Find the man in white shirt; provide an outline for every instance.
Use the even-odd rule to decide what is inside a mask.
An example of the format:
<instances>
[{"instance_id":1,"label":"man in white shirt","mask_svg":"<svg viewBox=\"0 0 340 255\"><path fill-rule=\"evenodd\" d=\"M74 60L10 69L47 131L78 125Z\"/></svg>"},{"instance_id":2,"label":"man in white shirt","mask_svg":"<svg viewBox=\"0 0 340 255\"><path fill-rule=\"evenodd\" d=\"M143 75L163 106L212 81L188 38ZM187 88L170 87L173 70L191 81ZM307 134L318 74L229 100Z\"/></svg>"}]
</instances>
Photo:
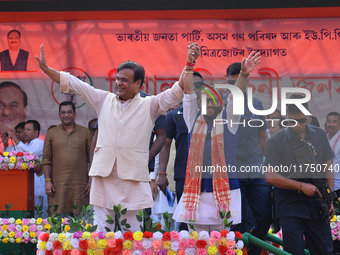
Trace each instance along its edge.
<instances>
[{"instance_id":1,"label":"man in white shirt","mask_svg":"<svg viewBox=\"0 0 340 255\"><path fill-rule=\"evenodd\" d=\"M16 147L15 145L9 146L9 136L7 132L8 131L4 131L1 138L3 142L4 148L3 146L3 151L11 152L12 151L21 151L20 148ZM24 129L25 127L25 122L20 122L15 128L15 134L18 139L24 143L26 142L25 139Z\"/></svg>"},{"instance_id":2,"label":"man in white shirt","mask_svg":"<svg viewBox=\"0 0 340 255\"><path fill-rule=\"evenodd\" d=\"M340 189L340 171L339 173L340 167L340 114L336 112L330 112L326 117L326 132L327 134L329 139L330 145L335 155L332 166L333 166L334 176L334 190L336 190Z\"/></svg>"},{"instance_id":3,"label":"man in white shirt","mask_svg":"<svg viewBox=\"0 0 340 255\"><path fill-rule=\"evenodd\" d=\"M35 120L28 120L25 124L24 135L25 133L25 140L28 142L25 144L16 137L13 133L9 131L9 135L13 140L16 144L15 146L17 150L24 151L33 152L42 160L43 149L44 145L44 141L39 139L40 129L40 123ZM40 176L40 177L35 174L34 177L34 205L37 206L37 205L42 206L42 212L46 212L48 208L48 200L47 196L45 192L45 180L44 175ZM36 215L36 210L35 213Z\"/></svg>"}]
</instances>

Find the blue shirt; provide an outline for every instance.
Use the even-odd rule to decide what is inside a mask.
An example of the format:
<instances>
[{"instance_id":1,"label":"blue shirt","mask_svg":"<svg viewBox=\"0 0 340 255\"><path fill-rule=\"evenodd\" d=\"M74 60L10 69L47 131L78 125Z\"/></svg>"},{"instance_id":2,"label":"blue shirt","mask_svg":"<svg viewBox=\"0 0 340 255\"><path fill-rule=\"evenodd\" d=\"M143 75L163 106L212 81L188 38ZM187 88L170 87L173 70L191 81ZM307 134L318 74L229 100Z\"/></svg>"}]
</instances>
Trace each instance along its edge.
<instances>
[{"instance_id":1,"label":"blue shirt","mask_svg":"<svg viewBox=\"0 0 340 255\"><path fill-rule=\"evenodd\" d=\"M156 119L153 131L151 134L149 148L150 149L153 143L154 139L155 131L159 129L164 128L166 127L165 116L161 115ZM148 167L150 168L148 169L153 171L155 163L155 161L153 158L149 163ZM150 96L150 95L142 91L140 91L140 96L143 97Z\"/></svg>"},{"instance_id":2,"label":"blue shirt","mask_svg":"<svg viewBox=\"0 0 340 255\"><path fill-rule=\"evenodd\" d=\"M295 190L290 190L278 188L275 187L275 203L276 205L278 218L287 217L296 217L308 219L316 219L321 218L321 213L320 215L321 208L318 201L311 201L302 191L300 194ZM286 130L282 129L270 138L267 143L265 165L278 166L299 166L295 156L293 148L289 144L289 139L295 139L295 133L289 128ZM305 140L308 140L317 150L317 154L315 157L316 164L322 164L333 158L334 154L330 146L325 132L320 128L307 124L306 127L306 135ZM311 179L299 179L299 181L310 183ZM286 177L290 173L278 173ZM308 199L310 201L304 201Z\"/></svg>"},{"instance_id":3,"label":"blue shirt","mask_svg":"<svg viewBox=\"0 0 340 255\"><path fill-rule=\"evenodd\" d=\"M183 117L183 104L168 113L165 118L166 123L166 127L165 127L167 138L175 140L176 154L174 165L174 180L185 178L186 172L186 167L188 155L188 147L189 149L188 140L188 130Z\"/></svg>"}]
</instances>

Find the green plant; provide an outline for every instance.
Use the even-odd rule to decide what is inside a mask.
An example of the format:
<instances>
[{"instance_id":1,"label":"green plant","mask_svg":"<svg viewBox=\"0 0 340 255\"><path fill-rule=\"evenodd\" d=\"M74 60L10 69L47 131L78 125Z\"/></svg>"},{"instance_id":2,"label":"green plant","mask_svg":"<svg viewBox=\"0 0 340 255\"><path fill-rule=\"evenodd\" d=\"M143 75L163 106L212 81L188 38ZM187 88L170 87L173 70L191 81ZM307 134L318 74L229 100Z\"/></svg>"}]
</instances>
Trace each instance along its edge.
<instances>
[{"instance_id":1,"label":"green plant","mask_svg":"<svg viewBox=\"0 0 340 255\"><path fill-rule=\"evenodd\" d=\"M229 211L226 213L225 209L222 209L224 210L219 212L220 216L223 221L224 227L224 229L229 228L230 228L233 222L234 221L229 222L230 216L230 211Z\"/></svg>"},{"instance_id":2,"label":"green plant","mask_svg":"<svg viewBox=\"0 0 340 255\"><path fill-rule=\"evenodd\" d=\"M174 219L169 217L169 213L166 211L167 212L163 213L163 217L167 232L168 230L169 232L172 225L172 223L176 222L175 221Z\"/></svg>"},{"instance_id":3,"label":"green plant","mask_svg":"<svg viewBox=\"0 0 340 255\"><path fill-rule=\"evenodd\" d=\"M138 222L143 223L143 215L145 220L146 219L147 219L145 223L140 225L140 229L142 232L149 231L153 233L157 231L158 231L157 226L158 222L154 222L153 224L151 219L148 214L144 209L144 213L142 210L139 210L139 214L137 215L136 216ZM144 224L144 228L143 226Z\"/></svg>"},{"instance_id":4,"label":"green plant","mask_svg":"<svg viewBox=\"0 0 340 255\"><path fill-rule=\"evenodd\" d=\"M195 226L194 228L194 224L189 224L191 223L188 224L190 228L194 231L196 231ZM189 220L189 222L196 223L196 221L194 220Z\"/></svg>"},{"instance_id":5,"label":"green plant","mask_svg":"<svg viewBox=\"0 0 340 255\"><path fill-rule=\"evenodd\" d=\"M111 218L113 217L109 215L107 215L108 220L106 220L106 223L111 224L115 224L115 229L114 227L115 232L121 229L121 228L125 231L129 231L130 227L131 228L130 224L128 224L126 219L124 219L120 221L121 216L126 214L127 210L127 208L121 209L121 205L119 203L118 206L114 206L113 209L113 210L115 213L115 219ZM105 226L105 230L108 232L112 231L110 228L106 227Z\"/></svg>"}]
</instances>

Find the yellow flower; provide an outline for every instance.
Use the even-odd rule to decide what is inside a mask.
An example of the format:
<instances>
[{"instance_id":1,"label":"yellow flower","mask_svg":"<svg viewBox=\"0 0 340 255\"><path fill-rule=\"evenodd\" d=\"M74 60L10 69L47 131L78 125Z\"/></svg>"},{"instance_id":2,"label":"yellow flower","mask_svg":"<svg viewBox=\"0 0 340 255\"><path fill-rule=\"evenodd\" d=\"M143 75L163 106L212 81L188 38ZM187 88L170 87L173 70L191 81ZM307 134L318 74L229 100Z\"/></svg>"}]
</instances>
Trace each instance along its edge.
<instances>
[{"instance_id":1,"label":"yellow flower","mask_svg":"<svg viewBox=\"0 0 340 255\"><path fill-rule=\"evenodd\" d=\"M21 168L23 169L21 170L26 170L28 167L27 163L23 163Z\"/></svg>"},{"instance_id":2,"label":"yellow flower","mask_svg":"<svg viewBox=\"0 0 340 255\"><path fill-rule=\"evenodd\" d=\"M88 248L93 250L96 249L97 246L95 240L92 238L91 238L88 243Z\"/></svg>"},{"instance_id":3,"label":"yellow flower","mask_svg":"<svg viewBox=\"0 0 340 255\"><path fill-rule=\"evenodd\" d=\"M61 233L58 235L58 240L61 242L63 242L66 238L65 234Z\"/></svg>"},{"instance_id":4,"label":"yellow flower","mask_svg":"<svg viewBox=\"0 0 340 255\"><path fill-rule=\"evenodd\" d=\"M174 251L170 249L171 250L168 250L167 254L170 255L175 255L178 253Z\"/></svg>"},{"instance_id":5,"label":"yellow flower","mask_svg":"<svg viewBox=\"0 0 340 255\"><path fill-rule=\"evenodd\" d=\"M30 237L32 238L36 238L37 236L35 232L30 232Z\"/></svg>"},{"instance_id":6,"label":"yellow flower","mask_svg":"<svg viewBox=\"0 0 340 255\"><path fill-rule=\"evenodd\" d=\"M64 230L66 233L70 228L70 226L69 225L65 225Z\"/></svg>"},{"instance_id":7,"label":"yellow flower","mask_svg":"<svg viewBox=\"0 0 340 255\"><path fill-rule=\"evenodd\" d=\"M27 225L23 225L22 230L24 232L28 232L29 231L29 227Z\"/></svg>"},{"instance_id":8,"label":"yellow flower","mask_svg":"<svg viewBox=\"0 0 340 255\"><path fill-rule=\"evenodd\" d=\"M41 250L45 250L46 248L46 242L42 241L39 243L39 245Z\"/></svg>"},{"instance_id":9,"label":"yellow flower","mask_svg":"<svg viewBox=\"0 0 340 255\"><path fill-rule=\"evenodd\" d=\"M191 238L196 239L196 241L199 237L197 231L194 231L189 234Z\"/></svg>"},{"instance_id":10,"label":"yellow flower","mask_svg":"<svg viewBox=\"0 0 340 255\"><path fill-rule=\"evenodd\" d=\"M228 242L225 238L222 238L222 239L218 241L219 245L222 245L227 246Z\"/></svg>"},{"instance_id":11,"label":"yellow flower","mask_svg":"<svg viewBox=\"0 0 340 255\"><path fill-rule=\"evenodd\" d=\"M16 237L15 236L15 231L14 233L13 231L9 233L9 237L12 238Z\"/></svg>"},{"instance_id":12,"label":"yellow flower","mask_svg":"<svg viewBox=\"0 0 340 255\"><path fill-rule=\"evenodd\" d=\"M16 243L22 243L23 239L24 238L16 238Z\"/></svg>"},{"instance_id":13,"label":"yellow flower","mask_svg":"<svg viewBox=\"0 0 340 255\"><path fill-rule=\"evenodd\" d=\"M90 232L84 232L82 236L82 239L85 239L90 238L90 234L91 236Z\"/></svg>"},{"instance_id":14,"label":"yellow flower","mask_svg":"<svg viewBox=\"0 0 340 255\"><path fill-rule=\"evenodd\" d=\"M42 223L42 218L38 218L36 221L36 225L37 223L38 225Z\"/></svg>"},{"instance_id":15,"label":"yellow flower","mask_svg":"<svg viewBox=\"0 0 340 255\"><path fill-rule=\"evenodd\" d=\"M91 224L86 224L85 229L88 230L86 229L92 226L92 224Z\"/></svg>"},{"instance_id":16,"label":"yellow flower","mask_svg":"<svg viewBox=\"0 0 340 255\"><path fill-rule=\"evenodd\" d=\"M102 249L97 250L98 254L97 252L97 255L104 255L104 250Z\"/></svg>"},{"instance_id":17,"label":"yellow flower","mask_svg":"<svg viewBox=\"0 0 340 255\"><path fill-rule=\"evenodd\" d=\"M335 214L331 220L331 222L333 222L337 220L337 216L336 218Z\"/></svg>"},{"instance_id":18,"label":"yellow flower","mask_svg":"<svg viewBox=\"0 0 340 255\"><path fill-rule=\"evenodd\" d=\"M2 230L4 231L8 229L8 225L2 225Z\"/></svg>"},{"instance_id":19,"label":"yellow flower","mask_svg":"<svg viewBox=\"0 0 340 255\"><path fill-rule=\"evenodd\" d=\"M243 255L243 254L242 250L235 250L235 254L238 255Z\"/></svg>"},{"instance_id":20,"label":"yellow flower","mask_svg":"<svg viewBox=\"0 0 340 255\"><path fill-rule=\"evenodd\" d=\"M9 161L10 159L10 163L16 163L16 157L12 156L13 157L10 157Z\"/></svg>"},{"instance_id":21,"label":"yellow flower","mask_svg":"<svg viewBox=\"0 0 340 255\"><path fill-rule=\"evenodd\" d=\"M126 240L125 242L124 240L123 247L125 249L131 249L132 247L132 242L130 240Z\"/></svg>"},{"instance_id":22,"label":"yellow flower","mask_svg":"<svg viewBox=\"0 0 340 255\"><path fill-rule=\"evenodd\" d=\"M209 246L208 251L207 249L208 254L213 255L215 255L218 251L217 247L215 246Z\"/></svg>"},{"instance_id":23,"label":"yellow flower","mask_svg":"<svg viewBox=\"0 0 340 255\"><path fill-rule=\"evenodd\" d=\"M106 238L114 238L114 232L109 232L106 234Z\"/></svg>"},{"instance_id":24,"label":"yellow flower","mask_svg":"<svg viewBox=\"0 0 340 255\"><path fill-rule=\"evenodd\" d=\"M87 251L87 255L97 255L97 251L96 250L92 250L88 249Z\"/></svg>"},{"instance_id":25,"label":"yellow flower","mask_svg":"<svg viewBox=\"0 0 340 255\"><path fill-rule=\"evenodd\" d=\"M170 249L172 244L171 241L164 241L163 244L163 248L169 250Z\"/></svg>"},{"instance_id":26,"label":"yellow flower","mask_svg":"<svg viewBox=\"0 0 340 255\"><path fill-rule=\"evenodd\" d=\"M9 242L9 238L5 238L1 241L4 243L8 243Z\"/></svg>"},{"instance_id":27,"label":"yellow flower","mask_svg":"<svg viewBox=\"0 0 340 255\"><path fill-rule=\"evenodd\" d=\"M3 156L7 157L9 154L9 152L5 152L4 151Z\"/></svg>"},{"instance_id":28,"label":"yellow flower","mask_svg":"<svg viewBox=\"0 0 340 255\"><path fill-rule=\"evenodd\" d=\"M65 219L63 217L62 219L62 223L64 223Z\"/></svg>"},{"instance_id":29,"label":"yellow flower","mask_svg":"<svg viewBox=\"0 0 340 255\"><path fill-rule=\"evenodd\" d=\"M71 250L72 246L71 242L68 240L64 242L63 247L64 250Z\"/></svg>"},{"instance_id":30,"label":"yellow flower","mask_svg":"<svg viewBox=\"0 0 340 255\"><path fill-rule=\"evenodd\" d=\"M106 240L105 239L101 239L99 240L98 241L98 248L106 248L107 244Z\"/></svg>"},{"instance_id":31,"label":"yellow flower","mask_svg":"<svg viewBox=\"0 0 340 255\"><path fill-rule=\"evenodd\" d=\"M0 231L0 239L2 236L2 231Z\"/></svg>"},{"instance_id":32,"label":"yellow flower","mask_svg":"<svg viewBox=\"0 0 340 255\"><path fill-rule=\"evenodd\" d=\"M49 224L45 224L44 227L46 230L50 230L51 229L51 225Z\"/></svg>"},{"instance_id":33,"label":"yellow flower","mask_svg":"<svg viewBox=\"0 0 340 255\"><path fill-rule=\"evenodd\" d=\"M20 225L22 224L22 220L21 219L17 219L15 222L15 224Z\"/></svg>"},{"instance_id":34,"label":"yellow flower","mask_svg":"<svg viewBox=\"0 0 340 255\"><path fill-rule=\"evenodd\" d=\"M135 240L140 241L143 237L143 233L140 231L136 231L135 233L134 231L133 237Z\"/></svg>"}]
</instances>

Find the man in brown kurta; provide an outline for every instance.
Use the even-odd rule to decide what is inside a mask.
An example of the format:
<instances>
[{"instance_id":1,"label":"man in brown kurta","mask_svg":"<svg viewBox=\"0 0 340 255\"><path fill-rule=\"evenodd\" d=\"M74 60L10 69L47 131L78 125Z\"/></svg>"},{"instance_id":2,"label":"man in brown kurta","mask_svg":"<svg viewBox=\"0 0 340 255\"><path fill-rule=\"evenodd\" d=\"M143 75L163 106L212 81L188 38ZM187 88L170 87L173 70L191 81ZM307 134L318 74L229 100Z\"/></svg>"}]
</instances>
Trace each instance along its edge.
<instances>
[{"instance_id":1,"label":"man in brown kurta","mask_svg":"<svg viewBox=\"0 0 340 255\"><path fill-rule=\"evenodd\" d=\"M91 141L90 131L86 128L74 123L75 115L75 110L74 105L69 104L73 102L63 102L60 107L59 114L62 123L48 130L45 140L42 163L44 171L49 173L49 169L51 165L50 175L45 174L46 188L46 192L49 197L49 204L52 214L61 213L67 213L72 212L78 215L81 211L81 206L89 204L88 185L88 166ZM73 206L77 204L78 206L74 211ZM56 205L58 205L57 211L54 211ZM62 104L69 103L66 106Z\"/></svg>"}]
</instances>

